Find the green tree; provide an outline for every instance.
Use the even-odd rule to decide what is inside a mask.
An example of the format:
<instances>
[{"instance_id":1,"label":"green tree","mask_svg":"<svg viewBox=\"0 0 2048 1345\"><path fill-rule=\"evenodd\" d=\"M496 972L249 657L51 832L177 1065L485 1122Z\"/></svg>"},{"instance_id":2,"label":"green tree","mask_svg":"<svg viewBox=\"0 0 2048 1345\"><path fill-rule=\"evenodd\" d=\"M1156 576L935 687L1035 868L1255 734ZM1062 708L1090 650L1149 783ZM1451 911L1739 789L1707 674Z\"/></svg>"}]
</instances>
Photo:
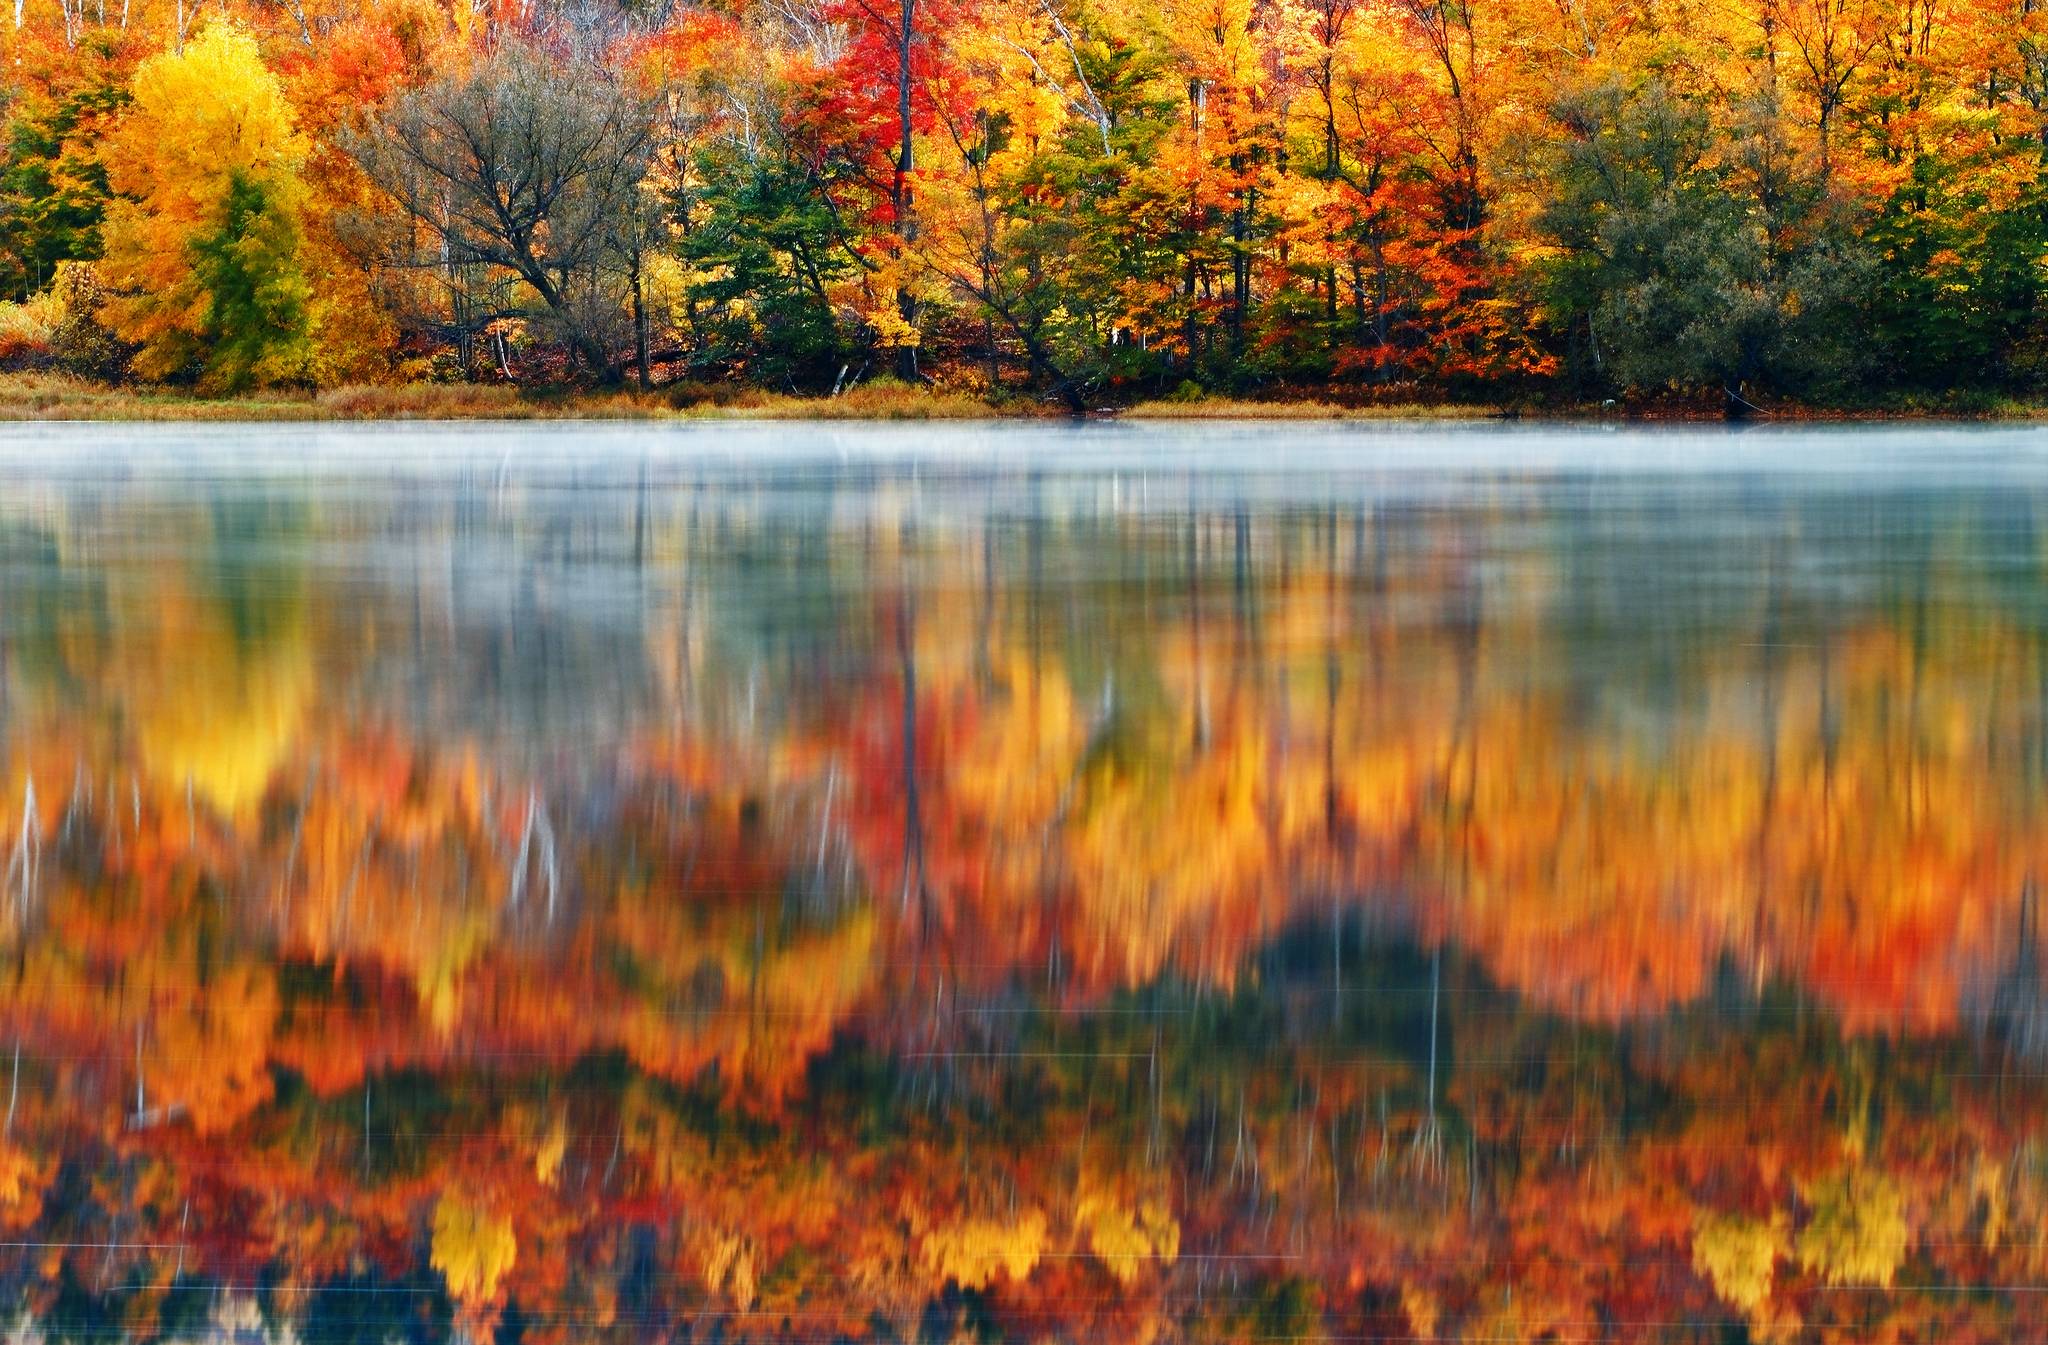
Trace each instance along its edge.
<instances>
[{"instance_id":1,"label":"green tree","mask_svg":"<svg viewBox=\"0 0 2048 1345\"><path fill-rule=\"evenodd\" d=\"M959 158L960 201L946 214L958 227L929 226L921 245L924 262L989 321L993 338L1017 349L1033 378L1080 412L1086 389L1112 382L1158 382L1168 375L1167 350L1131 338L1133 294L1178 292L1183 283L1189 249L1198 245L1167 176L1143 171L1160 158L1177 109L1150 88L1159 64L1128 44L1109 41L1079 14L1055 28L1061 59L1037 68L1044 79L1060 71L1062 96L1072 110L1058 136L1035 141L1019 136L1005 112L948 118L944 129ZM1163 325L1181 320L1176 312L1148 316ZM1175 375L1185 377L1192 367L1184 360Z\"/></svg>"},{"instance_id":2,"label":"green tree","mask_svg":"<svg viewBox=\"0 0 2048 1345\"><path fill-rule=\"evenodd\" d=\"M300 230L295 214L281 207L259 180L238 171L232 175L218 231L194 243L196 277L210 301L202 335L209 348L204 360L206 381L218 387L237 388L268 381L302 368L310 353L307 324L310 287L297 264Z\"/></svg>"},{"instance_id":3,"label":"green tree","mask_svg":"<svg viewBox=\"0 0 2048 1345\"><path fill-rule=\"evenodd\" d=\"M95 67L82 85L53 98L25 98L12 109L6 130L7 156L0 174L0 288L21 296L48 287L60 262L97 258L101 249L100 229L111 194L105 169L94 150L94 142L127 104L128 92L104 67Z\"/></svg>"},{"instance_id":4,"label":"green tree","mask_svg":"<svg viewBox=\"0 0 2048 1345\"><path fill-rule=\"evenodd\" d=\"M1909 179L1892 194L1873 222L1867 239L1882 261L1871 327L1885 356L1887 380L1941 389L2026 382L2040 371L2016 367L2031 347L2025 338L2042 323L2044 286L2048 280L2048 192L2039 179L2039 149L2030 142L2009 141L1998 148L2008 173L1986 172L1986 165L1927 154L1914 159ZM2006 189L2009 174L2022 179L2016 190Z\"/></svg>"},{"instance_id":5,"label":"green tree","mask_svg":"<svg viewBox=\"0 0 2048 1345\"><path fill-rule=\"evenodd\" d=\"M694 322L697 348L692 361L703 371L743 373L757 381L793 389L829 386L854 352L836 318L827 288L853 270L852 257L839 241L838 222L811 175L779 145L748 154L723 146L700 157L701 179L692 227L681 241L680 252L699 274L691 288L692 298L703 305Z\"/></svg>"},{"instance_id":6,"label":"green tree","mask_svg":"<svg viewBox=\"0 0 2048 1345\"><path fill-rule=\"evenodd\" d=\"M1581 379L1629 390L1720 390L1732 416L1751 408L1751 395L1824 393L1848 386L1864 367L1856 316L1867 304L1875 268L1819 177L1803 169L1784 140L1774 108L1751 106L1735 126L1717 127L1707 105L1652 81L1634 89L1606 84L1559 104L1555 114L1566 134L1556 171L1554 194L1538 220L1543 233L1562 250L1544 275L1549 315L1570 336L1570 353Z\"/></svg>"}]
</instances>

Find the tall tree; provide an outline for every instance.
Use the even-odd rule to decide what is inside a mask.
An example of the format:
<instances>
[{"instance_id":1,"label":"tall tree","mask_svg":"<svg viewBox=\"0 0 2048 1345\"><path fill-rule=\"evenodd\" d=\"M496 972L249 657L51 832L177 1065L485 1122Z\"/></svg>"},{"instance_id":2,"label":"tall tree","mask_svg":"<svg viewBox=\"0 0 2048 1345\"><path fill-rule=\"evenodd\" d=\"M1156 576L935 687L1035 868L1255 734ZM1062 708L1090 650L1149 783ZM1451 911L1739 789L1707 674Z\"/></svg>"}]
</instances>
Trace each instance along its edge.
<instances>
[{"instance_id":1,"label":"tall tree","mask_svg":"<svg viewBox=\"0 0 2048 1345\"><path fill-rule=\"evenodd\" d=\"M112 295L106 305L111 327L138 348L133 368L147 378L194 375L206 386L231 390L251 384L293 381L303 375L307 354L306 285L297 250L304 189L299 174L308 150L280 84L264 63L253 37L232 24L216 21L180 51L160 53L141 64L133 84L133 105L104 151L109 181L116 196L105 225L105 273Z\"/></svg>"}]
</instances>

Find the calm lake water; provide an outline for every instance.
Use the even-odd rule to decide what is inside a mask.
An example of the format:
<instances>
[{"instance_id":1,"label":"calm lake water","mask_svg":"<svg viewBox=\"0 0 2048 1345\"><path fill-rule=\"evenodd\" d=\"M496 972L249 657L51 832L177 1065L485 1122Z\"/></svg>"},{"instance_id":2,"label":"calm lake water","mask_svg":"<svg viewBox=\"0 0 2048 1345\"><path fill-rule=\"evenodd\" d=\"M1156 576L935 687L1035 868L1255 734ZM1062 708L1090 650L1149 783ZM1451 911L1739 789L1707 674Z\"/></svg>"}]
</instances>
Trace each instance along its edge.
<instances>
[{"instance_id":1,"label":"calm lake water","mask_svg":"<svg viewBox=\"0 0 2048 1345\"><path fill-rule=\"evenodd\" d=\"M2048 434L2032 428L1659 429L1314 425L7 428L0 437L0 1321L13 1341L466 1342L1997 1341L2048 1337L2048 1003L2038 886L2048 870Z\"/></svg>"}]
</instances>

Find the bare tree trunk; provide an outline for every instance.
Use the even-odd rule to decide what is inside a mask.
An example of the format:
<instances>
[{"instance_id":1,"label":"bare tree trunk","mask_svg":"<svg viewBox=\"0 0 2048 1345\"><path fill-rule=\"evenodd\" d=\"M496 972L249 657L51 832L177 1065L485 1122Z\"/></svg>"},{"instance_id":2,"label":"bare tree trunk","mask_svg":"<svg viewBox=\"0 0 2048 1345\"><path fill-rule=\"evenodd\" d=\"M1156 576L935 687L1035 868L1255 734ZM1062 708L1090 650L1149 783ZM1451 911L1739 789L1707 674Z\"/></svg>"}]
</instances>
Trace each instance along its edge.
<instances>
[{"instance_id":1,"label":"bare tree trunk","mask_svg":"<svg viewBox=\"0 0 2048 1345\"><path fill-rule=\"evenodd\" d=\"M644 298L644 279L641 249L636 242L631 255L632 314L635 336L635 355L638 385L643 391L651 388L649 357L648 323Z\"/></svg>"}]
</instances>

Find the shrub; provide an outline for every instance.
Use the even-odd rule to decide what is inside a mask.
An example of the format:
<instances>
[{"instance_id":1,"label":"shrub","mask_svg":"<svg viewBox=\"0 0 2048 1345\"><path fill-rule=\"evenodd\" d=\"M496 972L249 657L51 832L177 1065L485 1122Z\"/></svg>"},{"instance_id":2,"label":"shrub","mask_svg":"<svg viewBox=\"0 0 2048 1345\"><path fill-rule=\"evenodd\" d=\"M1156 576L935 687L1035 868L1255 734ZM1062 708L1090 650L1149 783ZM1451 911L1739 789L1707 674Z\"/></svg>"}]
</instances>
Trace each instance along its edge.
<instances>
[{"instance_id":1,"label":"shrub","mask_svg":"<svg viewBox=\"0 0 2048 1345\"><path fill-rule=\"evenodd\" d=\"M96 269L90 262L68 261L59 264L51 289L63 312L50 337L50 352L55 365L68 372L92 377L113 378L124 370L130 349L102 324L98 315L107 293Z\"/></svg>"},{"instance_id":2,"label":"shrub","mask_svg":"<svg viewBox=\"0 0 2048 1345\"><path fill-rule=\"evenodd\" d=\"M13 369L40 368L51 362L54 333L64 318L64 303L55 293L45 291L22 303L0 303L0 368Z\"/></svg>"}]
</instances>

